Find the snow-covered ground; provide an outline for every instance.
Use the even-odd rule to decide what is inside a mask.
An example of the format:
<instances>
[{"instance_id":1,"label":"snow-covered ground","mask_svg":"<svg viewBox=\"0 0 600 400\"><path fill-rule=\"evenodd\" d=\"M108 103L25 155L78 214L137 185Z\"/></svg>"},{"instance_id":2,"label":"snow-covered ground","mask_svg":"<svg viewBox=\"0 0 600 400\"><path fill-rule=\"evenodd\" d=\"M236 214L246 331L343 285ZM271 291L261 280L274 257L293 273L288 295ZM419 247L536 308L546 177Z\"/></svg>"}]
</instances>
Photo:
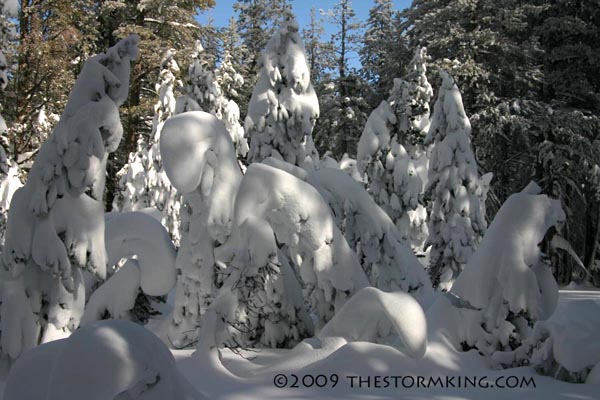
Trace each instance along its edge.
<instances>
[{"instance_id":1,"label":"snow-covered ground","mask_svg":"<svg viewBox=\"0 0 600 400\"><path fill-rule=\"evenodd\" d=\"M307 398L330 399L453 399L505 399L517 397L531 399L570 399L585 400L600 399L600 389L597 385L570 384L537 374L532 368L527 367L502 370L492 370L486 365L486 361L474 351L463 353L457 352L445 343L431 337L425 357L416 361L392 347L364 342L349 343L339 347L334 344L323 345L321 349L314 349L303 343L293 350L269 349L242 352L243 357L228 351L222 352L222 362L218 361L216 353L210 356L189 350L174 352L178 367L191 383L211 399L296 399ZM585 300L591 300L600 306L600 290L561 290L558 308L551 320L560 321L567 307L572 313ZM429 388L416 388L422 375L425 383L440 376L445 387L432 383ZM491 388L495 384L510 386L522 382L524 387L510 388ZM490 387L473 387L470 382L474 379L479 384ZM286 388L277 388L274 383L283 384L287 378ZM324 387L320 388L313 384L313 378ZM389 387L385 388L384 377L388 377ZM298 377L297 388L290 387ZM446 377L454 379L446 383ZM359 380L359 376L362 380L362 389Z\"/></svg>"}]
</instances>

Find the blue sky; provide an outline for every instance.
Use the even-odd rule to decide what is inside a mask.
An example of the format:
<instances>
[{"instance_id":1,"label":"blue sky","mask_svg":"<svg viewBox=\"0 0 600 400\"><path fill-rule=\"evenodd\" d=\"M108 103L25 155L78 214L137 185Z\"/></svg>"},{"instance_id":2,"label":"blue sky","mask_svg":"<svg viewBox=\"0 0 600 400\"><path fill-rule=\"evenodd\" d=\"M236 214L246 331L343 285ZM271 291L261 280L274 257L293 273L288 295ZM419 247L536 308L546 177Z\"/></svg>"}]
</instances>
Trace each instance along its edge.
<instances>
[{"instance_id":1,"label":"blue sky","mask_svg":"<svg viewBox=\"0 0 600 400\"><path fill-rule=\"evenodd\" d=\"M202 12L197 18L200 23L206 23L211 16L214 20L214 24L218 27L223 27L227 25L230 17L234 15L233 6L236 0L215 0L216 6L209 10ZM293 8L301 29L309 23L310 19L310 11L312 7L325 10L331 9L338 0L291 0ZM352 3L356 16L359 21L367 21L369 10L373 5L373 0L354 0ZM396 9L400 10L409 7L413 0L393 0ZM334 31L334 27L325 23L326 37L328 38ZM351 65L357 67L359 63L356 54L351 61Z\"/></svg>"}]
</instances>

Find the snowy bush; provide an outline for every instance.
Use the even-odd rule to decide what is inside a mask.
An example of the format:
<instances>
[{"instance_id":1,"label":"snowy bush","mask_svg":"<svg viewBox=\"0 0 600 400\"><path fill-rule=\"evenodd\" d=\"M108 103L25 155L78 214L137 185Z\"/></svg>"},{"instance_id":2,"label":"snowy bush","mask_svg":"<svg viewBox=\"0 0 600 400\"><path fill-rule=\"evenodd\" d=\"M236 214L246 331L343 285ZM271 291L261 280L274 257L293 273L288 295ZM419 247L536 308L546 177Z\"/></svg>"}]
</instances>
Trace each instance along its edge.
<instances>
[{"instance_id":1,"label":"snowy bush","mask_svg":"<svg viewBox=\"0 0 600 400\"><path fill-rule=\"evenodd\" d=\"M181 83L177 78L179 68L175 60L173 51L167 51L163 57L159 79L155 87L160 96L154 107L154 114L152 126L152 136L149 142L143 137L139 138L136 151L129 154L128 163L118 172L119 182L119 189L112 206L114 211L137 211L150 207L154 207L160 211L160 220L168 230L177 245L180 239L180 219L181 197L172 186L162 166L159 144L162 127L165 121L174 114L176 102L174 92Z\"/></svg>"},{"instance_id":2,"label":"snowy bush","mask_svg":"<svg viewBox=\"0 0 600 400\"><path fill-rule=\"evenodd\" d=\"M250 165L240 185L235 204L235 226L240 226L249 216L267 220L276 236L278 243L284 246L292 265L298 268L309 310L317 316L317 327L321 326L356 292L369 284L355 254L348 244L335 222L328 205L315 188L283 170L268 165L255 163Z\"/></svg>"},{"instance_id":3,"label":"snowy bush","mask_svg":"<svg viewBox=\"0 0 600 400\"><path fill-rule=\"evenodd\" d=\"M558 201L539 194L537 185L531 184L523 192L512 195L501 207L486 233L478 249L470 258L468 263L448 294L441 297L429 311L433 328L446 335L456 348L476 348L487 356L498 350L514 350L528 337L535 322L549 318L557 305L558 288L546 259L538 246L544 238L548 229L565 222L565 215Z\"/></svg>"},{"instance_id":4,"label":"snowy bush","mask_svg":"<svg viewBox=\"0 0 600 400\"><path fill-rule=\"evenodd\" d=\"M491 173L479 178L476 161L470 143L471 125L465 113L460 92L453 79L448 73L440 71L442 82L434 108L431 125L424 143L433 146L428 172L428 181L426 193L433 203L429 218L429 237L426 244L431 246L429 262L430 274L435 286L442 290L449 290L476 247L486 228L485 211L485 201L487 194L487 188L492 177Z\"/></svg>"},{"instance_id":5,"label":"snowy bush","mask_svg":"<svg viewBox=\"0 0 600 400\"><path fill-rule=\"evenodd\" d=\"M249 162L259 162L268 157L272 156L305 168L313 168L318 161L318 155L313 142L312 131L319 114L319 107L316 94L310 80L310 72L307 64L305 50L298 29L298 23L287 16L280 28L270 40L260 59L258 80L252 94L245 123L246 134L250 139L250 151L248 155Z\"/></svg>"},{"instance_id":6,"label":"snowy bush","mask_svg":"<svg viewBox=\"0 0 600 400\"><path fill-rule=\"evenodd\" d=\"M129 36L107 51L91 58L86 62L74 86L65 109L57 126L41 148L31 169L25 186L15 192L9 212L5 246L2 258L4 269L2 308L2 349L15 359L25 350L35 344L66 336L78 326L84 308L85 294L82 272L88 270L101 281L106 277L106 250L104 244L104 213L102 201L106 161L109 153L115 151L120 141L123 131L119 118L118 107L127 99L131 61L137 57L138 36Z\"/></svg>"},{"instance_id":7,"label":"snowy bush","mask_svg":"<svg viewBox=\"0 0 600 400\"><path fill-rule=\"evenodd\" d=\"M4 392L4 399L9 400L36 399L61 400L105 400L109 399L120 400L133 399L156 400L202 400L206 398L195 389L179 371L169 350L161 341L145 328L131 322L114 320L98 322L81 328L68 338L42 345L27 353L15 363L9 374Z\"/></svg>"},{"instance_id":8,"label":"snowy bush","mask_svg":"<svg viewBox=\"0 0 600 400\"><path fill-rule=\"evenodd\" d=\"M369 190L375 200L385 211L398 227L404 242L411 245L418 252L422 252L423 243L427 235L426 212L423 197L423 185L427 182L426 174L428 159L427 149L422 143L429 126L429 101L434 94L426 76L426 57L424 48L419 48L411 62L406 80L394 79L394 84L387 101L383 101L371 114L368 119L358 144L358 153L357 157L359 172L367 174Z\"/></svg>"},{"instance_id":9,"label":"snowy bush","mask_svg":"<svg viewBox=\"0 0 600 400\"><path fill-rule=\"evenodd\" d=\"M523 365L533 365L541 374L552 376L558 379L576 383L587 382L589 376L590 384L594 376L590 372L600 364L600 338L598 334L600 327L600 307L592 300L580 300L576 306L569 302L563 312L564 320L558 321L539 321L535 324L532 334L522 342L521 346L511 352L497 352L493 354L494 362L504 367L511 367Z\"/></svg>"}]
</instances>

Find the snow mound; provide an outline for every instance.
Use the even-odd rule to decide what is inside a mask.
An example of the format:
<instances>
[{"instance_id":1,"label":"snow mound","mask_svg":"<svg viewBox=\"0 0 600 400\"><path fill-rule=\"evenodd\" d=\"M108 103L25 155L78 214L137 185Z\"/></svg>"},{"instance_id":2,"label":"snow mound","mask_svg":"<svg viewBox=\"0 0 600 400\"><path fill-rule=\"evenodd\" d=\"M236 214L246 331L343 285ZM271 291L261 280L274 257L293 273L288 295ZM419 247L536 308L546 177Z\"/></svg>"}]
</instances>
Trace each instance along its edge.
<instances>
[{"instance_id":1,"label":"snow mound","mask_svg":"<svg viewBox=\"0 0 600 400\"><path fill-rule=\"evenodd\" d=\"M335 315L322 329L317 336L321 339L329 337L342 337L348 341L359 341L378 342L390 336L397 336L398 347L406 354L413 358L422 358L425 354L427 347L427 326L424 312L418 303L409 295L402 292L387 293L371 287L358 291Z\"/></svg>"},{"instance_id":2,"label":"snow mound","mask_svg":"<svg viewBox=\"0 0 600 400\"><path fill-rule=\"evenodd\" d=\"M145 328L127 321L112 320L94 323L78 330L66 339L43 345L25 354L12 368L7 381L4 394L4 400L42 399L53 400L123 400L128 399L161 400L167 399L178 400L201 400L205 399L178 371L173 356L164 344Z\"/></svg>"}]
</instances>

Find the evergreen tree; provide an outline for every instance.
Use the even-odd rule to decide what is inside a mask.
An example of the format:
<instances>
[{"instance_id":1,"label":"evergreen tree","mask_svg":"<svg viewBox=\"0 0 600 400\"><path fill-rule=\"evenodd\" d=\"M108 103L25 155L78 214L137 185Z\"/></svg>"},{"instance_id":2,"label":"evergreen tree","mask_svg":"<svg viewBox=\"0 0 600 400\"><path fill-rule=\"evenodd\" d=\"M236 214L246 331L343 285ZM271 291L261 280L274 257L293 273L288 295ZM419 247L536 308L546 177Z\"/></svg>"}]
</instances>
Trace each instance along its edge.
<instances>
[{"instance_id":1,"label":"evergreen tree","mask_svg":"<svg viewBox=\"0 0 600 400\"><path fill-rule=\"evenodd\" d=\"M323 23L323 17L317 15L316 9L312 6L310 14L310 24L303 28L302 33L302 38L305 45L307 60L312 80L317 86L329 77L330 71L335 65L335 60L333 47L331 42L326 42L322 40L325 30Z\"/></svg>"},{"instance_id":2,"label":"evergreen tree","mask_svg":"<svg viewBox=\"0 0 600 400\"><path fill-rule=\"evenodd\" d=\"M238 15L237 23L238 31L244 45L243 54L242 58L246 66L246 70L243 75L244 79L244 85L239 91L241 97L239 101L243 116L247 114L247 107L258 75L261 53L269 40L273 35L282 18L286 13L289 6L287 0L238 0L233 6Z\"/></svg>"},{"instance_id":3,"label":"evergreen tree","mask_svg":"<svg viewBox=\"0 0 600 400\"><path fill-rule=\"evenodd\" d=\"M222 59L217 71L217 81L220 86L224 96L229 99L239 102L242 100L240 91L243 86L245 81L244 76L247 75L247 68L243 60L243 56L245 49L244 45L240 42L240 38L235 20L232 16L229 20L228 26L223 29L221 33L222 41Z\"/></svg>"},{"instance_id":4,"label":"evergreen tree","mask_svg":"<svg viewBox=\"0 0 600 400\"><path fill-rule=\"evenodd\" d=\"M119 39L135 32L141 37L140 58L134 65L131 81L130 95L123 109L123 121L124 129L123 144L109 161L107 183L106 204L112 204L118 185L117 173L127 161L129 154L135 150L139 135L151 136L153 108L155 101L154 85L160 71L161 59L164 52L170 49L191 49L202 30L195 18L199 10L215 5L212 0L173 1L159 0L132 0L96 1L98 27L100 40L98 46L101 48L112 45ZM186 65L180 58L179 64Z\"/></svg>"},{"instance_id":5,"label":"evergreen tree","mask_svg":"<svg viewBox=\"0 0 600 400\"><path fill-rule=\"evenodd\" d=\"M417 49L409 68L410 72L404 79L395 79L389 98L381 103L379 107L371 113L359 142L357 159L359 171L367 175L369 190L377 203L385 210L397 227L403 241L411 245L417 253L422 253L422 246L427 235L425 202L423 196L423 188L427 181L428 153L423 141L429 128L429 103L434 93L426 77L426 56L425 49Z\"/></svg>"},{"instance_id":6,"label":"evergreen tree","mask_svg":"<svg viewBox=\"0 0 600 400\"><path fill-rule=\"evenodd\" d=\"M181 197L171 185L163 169L159 148L160 135L164 122L175 113L175 92L182 84L178 77L180 71L174 56L174 51L170 50L164 54L161 64L161 70L156 87L159 97L154 107L154 114L152 126L152 138L148 142L143 136L138 139L137 150L129 155L128 162L118 174L119 180L119 191L113 202L113 210L124 211L138 211L150 207L156 208L159 212L161 223L166 227L175 243L179 244L180 232L180 222L179 211L181 204Z\"/></svg>"},{"instance_id":7,"label":"evergreen tree","mask_svg":"<svg viewBox=\"0 0 600 400\"><path fill-rule=\"evenodd\" d=\"M426 145L433 144L431 159L429 165L426 193L432 200L432 207L429 218L429 234L428 243L431 247L429 261L430 274L435 285L441 290L449 290L476 247L486 228L485 209L486 187L491 179L491 174L479 178L476 161L470 145L471 126L462 104L461 95L452 77L445 72L441 71L442 82L434 108L431 125L425 141Z\"/></svg>"},{"instance_id":8,"label":"evergreen tree","mask_svg":"<svg viewBox=\"0 0 600 400\"><path fill-rule=\"evenodd\" d=\"M394 78L405 74L406 62L409 56L405 35L399 34L399 24L397 20L397 12L393 8L392 0L375 0L375 4L369 11L369 16L367 20L364 34L359 52L361 64L361 75L373 87L368 103L374 107L386 98L387 90L392 87Z\"/></svg>"},{"instance_id":9,"label":"evergreen tree","mask_svg":"<svg viewBox=\"0 0 600 400\"><path fill-rule=\"evenodd\" d=\"M323 118L319 120L315 130L315 139L319 148L323 152L330 150L335 157L340 158L346 153L350 155L356 154L356 147L362 128L367 120L368 105L366 99L369 89L357 72L350 68L349 59L356 48L359 38L360 23L356 21L355 13L350 0L341 0L326 14L338 30L332 37L331 41L334 47L336 71L333 77L322 84L323 90L321 100Z\"/></svg>"},{"instance_id":10,"label":"evergreen tree","mask_svg":"<svg viewBox=\"0 0 600 400\"><path fill-rule=\"evenodd\" d=\"M272 156L296 165L308 168L314 168L318 162L319 156L314 146L312 135L312 131L319 114L319 104L312 84L304 47L298 31L298 25L293 17L288 17L269 42L261 57L259 77L253 92L245 122L245 129L250 141L249 162L259 162L268 157Z\"/></svg>"}]
</instances>

